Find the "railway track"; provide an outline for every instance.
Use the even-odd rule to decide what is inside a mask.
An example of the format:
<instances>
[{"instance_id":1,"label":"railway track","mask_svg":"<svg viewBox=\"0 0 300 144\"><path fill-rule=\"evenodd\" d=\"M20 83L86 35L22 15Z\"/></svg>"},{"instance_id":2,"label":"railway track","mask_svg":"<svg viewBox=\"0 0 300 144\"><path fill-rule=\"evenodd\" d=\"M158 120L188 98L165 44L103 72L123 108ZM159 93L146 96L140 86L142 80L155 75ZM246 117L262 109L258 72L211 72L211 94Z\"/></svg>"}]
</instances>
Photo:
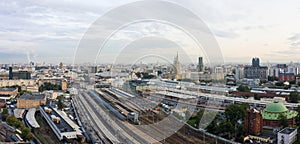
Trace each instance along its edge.
<instances>
[{"instance_id":1,"label":"railway track","mask_svg":"<svg viewBox=\"0 0 300 144\"><path fill-rule=\"evenodd\" d=\"M89 116L89 120L93 122L93 126L97 127L97 133L98 135L102 135L105 139L101 139L106 143L120 143L119 141L104 125L96 114L95 112L87 102L88 101L84 100L81 94L79 94L79 100L81 101L82 105L85 109L85 111L88 115Z\"/></svg>"},{"instance_id":2,"label":"railway track","mask_svg":"<svg viewBox=\"0 0 300 144\"><path fill-rule=\"evenodd\" d=\"M95 102L97 101L96 97L92 96L88 94L85 94L88 102L89 104L94 106L95 107L96 107L95 111L97 114L97 116L102 118L102 122L104 123L106 127L110 129L110 132L114 134L115 135L117 135L120 141L120 142L128 144L136 144L141 143L128 134L115 122L119 120L120 119L111 119L114 118L108 115L111 113L103 111L105 108L101 105L98 103Z\"/></svg>"}]
</instances>

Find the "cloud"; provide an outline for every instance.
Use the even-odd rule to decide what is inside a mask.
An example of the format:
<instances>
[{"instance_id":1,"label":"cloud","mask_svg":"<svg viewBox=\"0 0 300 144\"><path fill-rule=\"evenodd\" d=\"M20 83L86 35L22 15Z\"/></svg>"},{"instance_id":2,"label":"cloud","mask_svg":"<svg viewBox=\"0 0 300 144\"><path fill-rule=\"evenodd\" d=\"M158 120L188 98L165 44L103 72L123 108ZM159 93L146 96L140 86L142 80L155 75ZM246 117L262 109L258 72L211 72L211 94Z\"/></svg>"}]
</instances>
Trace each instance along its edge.
<instances>
[{"instance_id":1,"label":"cloud","mask_svg":"<svg viewBox=\"0 0 300 144\"><path fill-rule=\"evenodd\" d=\"M213 32L215 35L216 36L223 38L232 38L230 39L237 38L239 35L238 34L232 31L217 30L213 30Z\"/></svg>"},{"instance_id":2,"label":"cloud","mask_svg":"<svg viewBox=\"0 0 300 144\"><path fill-rule=\"evenodd\" d=\"M294 34L289 37L288 38L289 48L292 49L296 49L300 48L300 33L295 33L297 34Z\"/></svg>"},{"instance_id":3,"label":"cloud","mask_svg":"<svg viewBox=\"0 0 300 144\"><path fill-rule=\"evenodd\" d=\"M71 51L76 48L81 38L92 23L103 14L116 7L136 1L137 0L127 0L123 1L115 0L89 0L85 1L77 0L24 0L20 1L14 0L0 0L0 17L1 21L0 26L0 53L6 54L15 57L14 53L18 53L18 57L28 52L32 55L36 55L38 60L43 61L55 61L55 58L60 57L60 61L65 57L69 59ZM263 49L252 44L240 42L245 39L254 40L254 43L259 40L264 39L268 46L279 45L276 50L284 49L291 51L300 47L300 32L287 37L288 43L286 43L286 35L300 30L299 27L300 22L294 19L299 16L299 2L295 1L284 2L278 1L265 1L261 2L255 1L249 1L237 2L230 0L221 1L213 0L209 1L203 0L188 0L184 1L178 0L170 0L190 10L200 17L209 27L216 37L223 39L218 40L222 45L223 51L227 51L233 47L239 47L242 43L244 48L254 49L250 55L257 51L262 51L262 53L287 54L292 54L292 52L280 52L268 50L265 45ZM125 30L127 31L117 37L121 42L135 36L150 32L158 34L170 31L169 27L163 27L151 25L142 31L135 31L133 34L131 29ZM188 23L193 22L189 17L179 17L173 14L171 10L168 15ZM260 37L261 33L266 32L265 29L272 33L269 38ZM0 62L5 62L8 58L0 58ZM179 34L175 32L171 39ZM120 18L127 18L125 14ZM200 29L198 26L193 29ZM272 7L268 6L272 3Z\"/></svg>"},{"instance_id":4,"label":"cloud","mask_svg":"<svg viewBox=\"0 0 300 144\"><path fill-rule=\"evenodd\" d=\"M287 39L291 41L296 41L300 40L300 33L296 33L298 34L294 34Z\"/></svg>"}]
</instances>

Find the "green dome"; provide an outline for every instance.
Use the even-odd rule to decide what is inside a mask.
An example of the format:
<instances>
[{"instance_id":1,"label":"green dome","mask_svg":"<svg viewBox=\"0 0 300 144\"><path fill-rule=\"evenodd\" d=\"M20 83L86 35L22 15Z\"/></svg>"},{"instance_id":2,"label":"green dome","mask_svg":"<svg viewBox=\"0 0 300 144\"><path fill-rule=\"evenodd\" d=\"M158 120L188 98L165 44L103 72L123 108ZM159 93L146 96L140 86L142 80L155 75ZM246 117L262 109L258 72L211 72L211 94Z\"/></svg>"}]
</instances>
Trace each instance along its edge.
<instances>
[{"instance_id":1,"label":"green dome","mask_svg":"<svg viewBox=\"0 0 300 144\"><path fill-rule=\"evenodd\" d=\"M270 104L266 107L265 111L268 112L273 113L277 113L286 112L288 110L285 105L281 104L283 103L276 102L274 102Z\"/></svg>"}]
</instances>

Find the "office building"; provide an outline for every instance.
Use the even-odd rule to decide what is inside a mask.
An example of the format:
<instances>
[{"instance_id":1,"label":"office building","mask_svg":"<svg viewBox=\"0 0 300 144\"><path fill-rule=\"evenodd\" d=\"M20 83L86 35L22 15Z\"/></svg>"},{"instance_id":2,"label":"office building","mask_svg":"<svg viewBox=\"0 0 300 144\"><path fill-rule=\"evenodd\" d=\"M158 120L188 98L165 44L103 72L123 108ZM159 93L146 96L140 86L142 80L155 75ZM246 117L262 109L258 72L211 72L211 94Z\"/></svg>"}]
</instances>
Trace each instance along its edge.
<instances>
[{"instance_id":1,"label":"office building","mask_svg":"<svg viewBox=\"0 0 300 144\"><path fill-rule=\"evenodd\" d=\"M203 57L199 57L198 59L198 63L197 68L198 72L203 72L204 68L203 61Z\"/></svg>"},{"instance_id":2,"label":"office building","mask_svg":"<svg viewBox=\"0 0 300 144\"><path fill-rule=\"evenodd\" d=\"M250 79L255 79L266 80L268 76L268 67L264 66L260 66L259 61L260 63L259 58L253 58L252 61L252 65L250 66L245 66L244 69L244 77Z\"/></svg>"},{"instance_id":3,"label":"office building","mask_svg":"<svg viewBox=\"0 0 300 144\"><path fill-rule=\"evenodd\" d=\"M12 67L9 67L9 80L24 79L31 79L31 72L27 71L20 71L22 70L18 71L13 71Z\"/></svg>"}]
</instances>

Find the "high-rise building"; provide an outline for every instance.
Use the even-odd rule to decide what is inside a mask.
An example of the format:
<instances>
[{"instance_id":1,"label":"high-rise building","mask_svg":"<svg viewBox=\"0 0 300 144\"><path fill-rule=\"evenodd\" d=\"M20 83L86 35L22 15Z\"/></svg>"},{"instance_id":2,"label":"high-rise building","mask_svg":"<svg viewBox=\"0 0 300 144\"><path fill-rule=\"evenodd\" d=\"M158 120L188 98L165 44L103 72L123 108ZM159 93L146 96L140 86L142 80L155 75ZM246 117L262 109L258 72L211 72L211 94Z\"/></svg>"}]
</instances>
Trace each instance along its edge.
<instances>
[{"instance_id":1,"label":"high-rise building","mask_svg":"<svg viewBox=\"0 0 300 144\"><path fill-rule=\"evenodd\" d=\"M268 67L266 66L260 66L259 62L259 58L253 58L252 61L252 65L250 66L245 66L244 69L244 74L245 78L252 79L257 79L266 80L268 76Z\"/></svg>"},{"instance_id":2,"label":"high-rise building","mask_svg":"<svg viewBox=\"0 0 300 144\"><path fill-rule=\"evenodd\" d=\"M59 69L63 69L63 64L64 63L60 62L59 67Z\"/></svg>"},{"instance_id":3,"label":"high-rise building","mask_svg":"<svg viewBox=\"0 0 300 144\"><path fill-rule=\"evenodd\" d=\"M198 60L198 67L197 65L198 72L202 72L204 68L203 62L203 58L201 57L199 57Z\"/></svg>"},{"instance_id":4,"label":"high-rise building","mask_svg":"<svg viewBox=\"0 0 300 144\"><path fill-rule=\"evenodd\" d=\"M253 58L252 61L252 66L255 67L260 67L260 62L259 58Z\"/></svg>"},{"instance_id":5,"label":"high-rise building","mask_svg":"<svg viewBox=\"0 0 300 144\"><path fill-rule=\"evenodd\" d=\"M13 79L12 67L9 67L9 78L10 80Z\"/></svg>"}]
</instances>

